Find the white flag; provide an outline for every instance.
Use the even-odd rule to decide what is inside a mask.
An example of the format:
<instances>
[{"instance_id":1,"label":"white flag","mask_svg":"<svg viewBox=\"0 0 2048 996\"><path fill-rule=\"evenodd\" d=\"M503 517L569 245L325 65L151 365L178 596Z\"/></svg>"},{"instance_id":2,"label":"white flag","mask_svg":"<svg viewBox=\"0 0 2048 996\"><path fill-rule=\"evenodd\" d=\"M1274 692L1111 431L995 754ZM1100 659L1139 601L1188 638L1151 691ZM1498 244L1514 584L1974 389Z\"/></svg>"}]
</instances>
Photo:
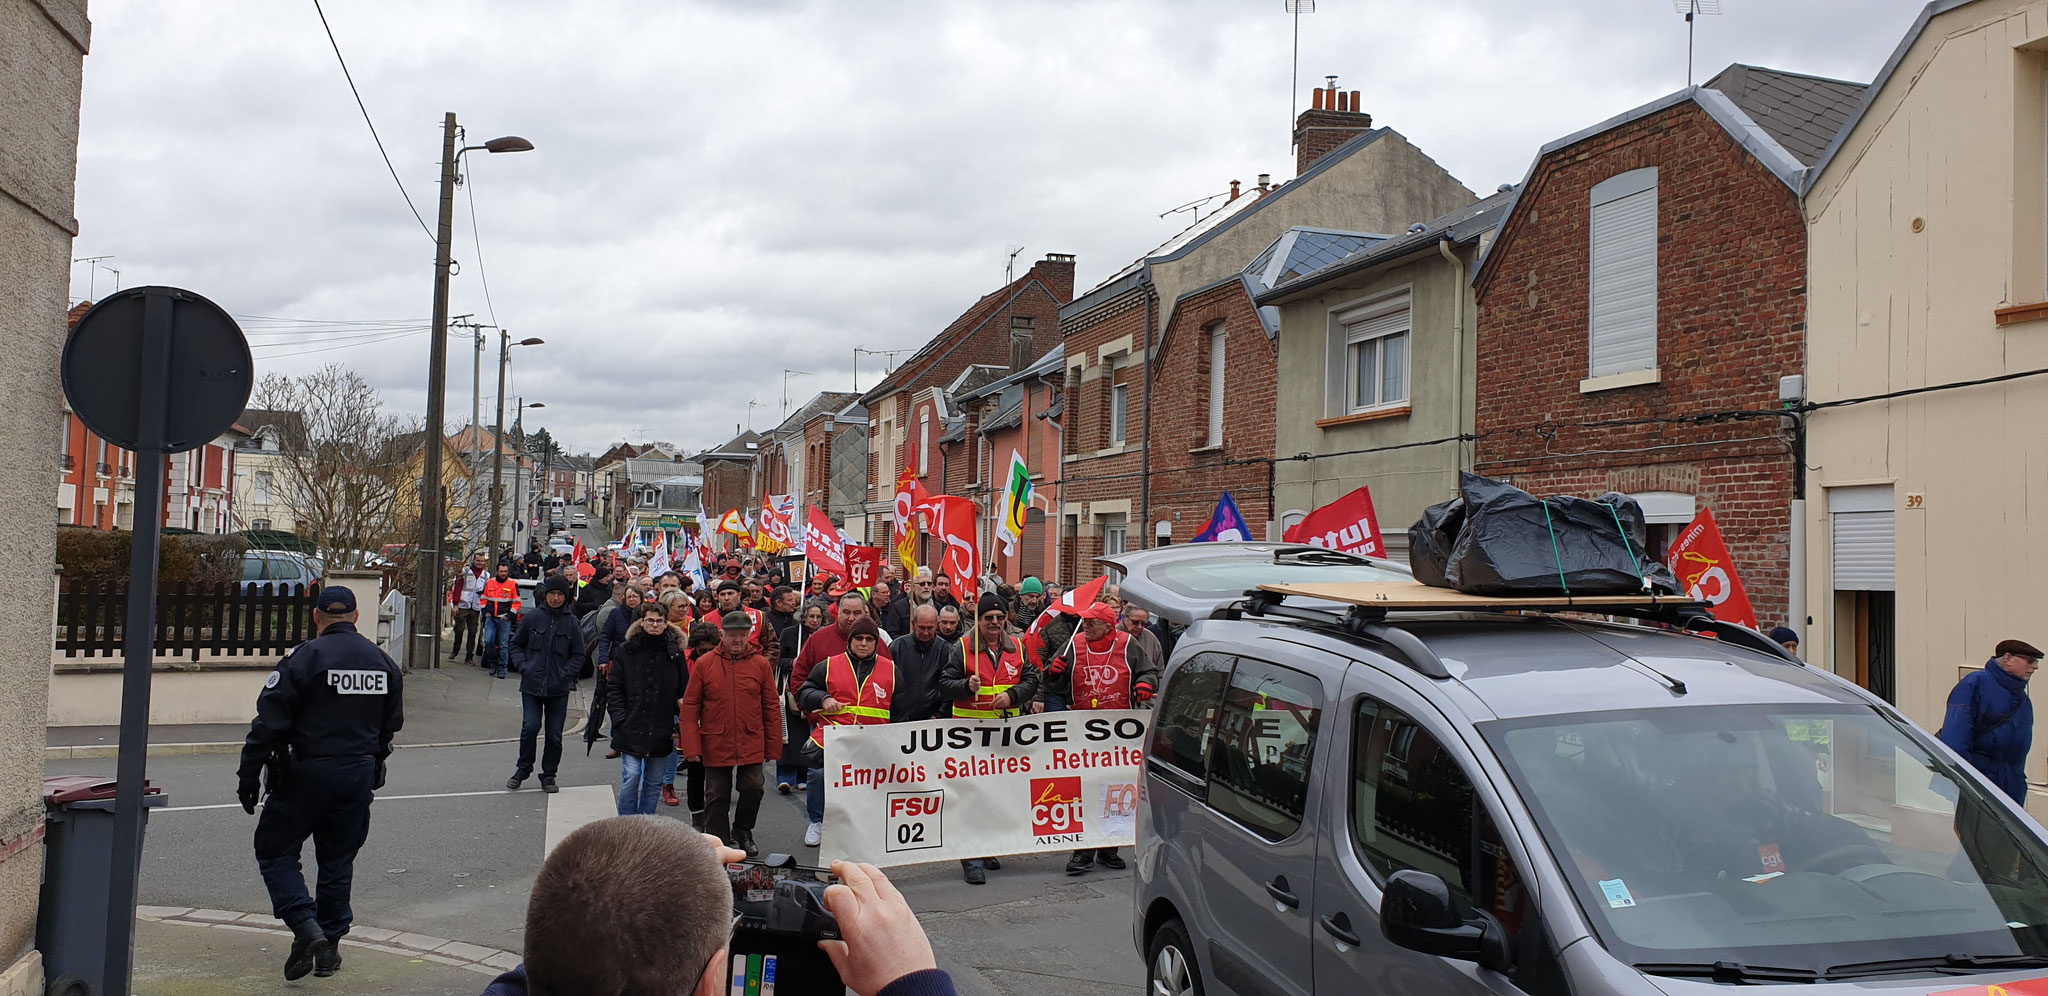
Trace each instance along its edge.
<instances>
[{"instance_id":1,"label":"white flag","mask_svg":"<svg viewBox=\"0 0 2048 996\"><path fill-rule=\"evenodd\" d=\"M665 542L665 531L657 530L655 539L654 550L647 567L649 579L656 579L672 570L672 561Z\"/></svg>"}]
</instances>

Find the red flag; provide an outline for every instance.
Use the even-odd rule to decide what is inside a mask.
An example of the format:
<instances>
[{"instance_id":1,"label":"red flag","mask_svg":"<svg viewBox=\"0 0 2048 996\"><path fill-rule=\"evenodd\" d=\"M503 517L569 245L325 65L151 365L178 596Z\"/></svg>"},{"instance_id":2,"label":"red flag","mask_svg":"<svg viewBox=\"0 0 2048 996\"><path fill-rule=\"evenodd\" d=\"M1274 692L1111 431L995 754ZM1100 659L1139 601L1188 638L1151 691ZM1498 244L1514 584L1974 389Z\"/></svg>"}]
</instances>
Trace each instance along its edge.
<instances>
[{"instance_id":1,"label":"red flag","mask_svg":"<svg viewBox=\"0 0 2048 996\"><path fill-rule=\"evenodd\" d=\"M978 507L969 499L948 495L940 495L929 499L935 513L932 532L945 543L940 563L950 578L955 596L963 602L971 602L978 598L981 557L975 541Z\"/></svg>"},{"instance_id":2,"label":"red flag","mask_svg":"<svg viewBox=\"0 0 2048 996\"><path fill-rule=\"evenodd\" d=\"M572 562L580 567L583 564L587 561L587 552L585 546L581 540L577 539L574 543L572 554Z\"/></svg>"},{"instance_id":3,"label":"red flag","mask_svg":"<svg viewBox=\"0 0 2048 996\"><path fill-rule=\"evenodd\" d=\"M1284 531L1283 538L1286 542L1307 544L1365 556L1385 558L1386 552L1368 487L1362 486L1348 494L1310 513L1302 520Z\"/></svg>"},{"instance_id":4,"label":"red flag","mask_svg":"<svg viewBox=\"0 0 2048 996\"><path fill-rule=\"evenodd\" d=\"M840 538L838 528L825 513L813 506L808 506L808 518L805 531L805 558L825 571L845 577L848 573L845 545Z\"/></svg>"},{"instance_id":5,"label":"red flag","mask_svg":"<svg viewBox=\"0 0 2048 996\"><path fill-rule=\"evenodd\" d=\"M879 547L849 545L845 549L848 583L853 588L871 588L878 580L884 551Z\"/></svg>"},{"instance_id":6,"label":"red flag","mask_svg":"<svg viewBox=\"0 0 2048 996\"><path fill-rule=\"evenodd\" d=\"M1710 510L1703 507L1667 552L1667 562L1687 591L1694 597L1708 602L1716 619L1755 628L1758 624L1753 608L1741 585L1732 560Z\"/></svg>"}]
</instances>

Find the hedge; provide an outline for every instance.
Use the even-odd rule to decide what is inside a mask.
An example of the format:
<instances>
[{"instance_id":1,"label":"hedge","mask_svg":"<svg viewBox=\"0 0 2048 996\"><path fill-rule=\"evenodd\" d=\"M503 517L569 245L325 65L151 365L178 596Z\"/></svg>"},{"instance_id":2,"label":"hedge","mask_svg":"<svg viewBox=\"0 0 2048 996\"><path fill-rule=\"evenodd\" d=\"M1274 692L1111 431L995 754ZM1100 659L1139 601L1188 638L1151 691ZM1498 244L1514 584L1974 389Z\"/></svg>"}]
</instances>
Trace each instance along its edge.
<instances>
[{"instance_id":1,"label":"hedge","mask_svg":"<svg viewBox=\"0 0 2048 996\"><path fill-rule=\"evenodd\" d=\"M239 582L242 576L244 554L250 546L241 536L225 535L169 534L162 537L158 583L165 585L190 584L195 586ZM98 584L108 581L125 582L129 576L133 536L131 532L59 526L56 545L57 563L67 583Z\"/></svg>"}]
</instances>

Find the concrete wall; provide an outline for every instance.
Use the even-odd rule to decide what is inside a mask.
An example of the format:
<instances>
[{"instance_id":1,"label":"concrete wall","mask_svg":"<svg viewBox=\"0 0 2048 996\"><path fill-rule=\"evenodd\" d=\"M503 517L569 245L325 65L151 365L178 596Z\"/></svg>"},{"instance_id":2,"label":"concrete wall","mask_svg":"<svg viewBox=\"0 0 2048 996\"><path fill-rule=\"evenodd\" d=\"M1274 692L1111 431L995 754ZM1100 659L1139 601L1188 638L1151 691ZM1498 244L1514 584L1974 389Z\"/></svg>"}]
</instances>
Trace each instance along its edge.
<instances>
[{"instance_id":1,"label":"concrete wall","mask_svg":"<svg viewBox=\"0 0 2048 996\"><path fill-rule=\"evenodd\" d=\"M2048 193L2048 164L2044 164L2043 50L2048 47L2048 3L1984 0L1936 17L1910 49L1807 196L1810 232L1809 395L1822 402L2048 367L2048 322L2032 315L2000 325L1998 310L2044 300L2044 193ZM1830 564L1829 489L1866 484L1892 485L1896 528L1896 702L1916 721L1933 730L1960 669L1982 665L2000 638L2048 639L2035 576L2048 553L2048 381L2032 378L1817 412L1810 422L1808 514L1807 659L1845 672L1854 665L1852 645L1836 636L1841 623ZM2044 782L2043 753L2036 749L2026 760L2030 782Z\"/></svg>"},{"instance_id":2,"label":"concrete wall","mask_svg":"<svg viewBox=\"0 0 2048 996\"><path fill-rule=\"evenodd\" d=\"M1276 453L1341 453L1451 437L1471 430L1474 406L1474 303L1466 274L1476 250L1469 246L1459 252L1455 270L1433 247L1405 262L1360 273L1283 307L1278 352L1279 382L1301 388L1279 392L1276 410ZM1427 506L1456 495L1457 471L1470 465L1471 443L1461 443L1279 463L1275 468L1276 519L1311 511L1363 485L1370 486L1383 533L1400 552L1406 530ZM1327 374L1336 313L1405 287L1411 297L1410 410L1349 420L1328 419Z\"/></svg>"},{"instance_id":3,"label":"concrete wall","mask_svg":"<svg viewBox=\"0 0 2048 996\"><path fill-rule=\"evenodd\" d=\"M0 476L0 508L48 509L52 479L59 473L52 449L61 427L58 363L64 337L72 240L78 228L72 213L83 61L89 38L85 0L0 0L0 179L0 339L9 345L0 361L0 395L9 398L15 417L0 421L0 462L18 470ZM10 690L14 702L0 713L0 979L26 973L22 959L31 957L42 858L40 789L53 587L47 572L24 570L0 573L0 686ZM15 525L12 548L20 564L54 564L55 516L26 515Z\"/></svg>"},{"instance_id":4,"label":"concrete wall","mask_svg":"<svg viewBox=\"0 0 2048 996\"><path fill-rule=\"evenodd\" d=\"M150 714L151 726L194 724L239 724L251 721L255 701L268 675L277 667L277 656L242 661L243 666L215 665L205 670L159 667L153 675ZM117 726L120 721L121 673L109 667L88 672L61 671L50 678L47 723L48 727Z\"/></svg>"}]
</instances>

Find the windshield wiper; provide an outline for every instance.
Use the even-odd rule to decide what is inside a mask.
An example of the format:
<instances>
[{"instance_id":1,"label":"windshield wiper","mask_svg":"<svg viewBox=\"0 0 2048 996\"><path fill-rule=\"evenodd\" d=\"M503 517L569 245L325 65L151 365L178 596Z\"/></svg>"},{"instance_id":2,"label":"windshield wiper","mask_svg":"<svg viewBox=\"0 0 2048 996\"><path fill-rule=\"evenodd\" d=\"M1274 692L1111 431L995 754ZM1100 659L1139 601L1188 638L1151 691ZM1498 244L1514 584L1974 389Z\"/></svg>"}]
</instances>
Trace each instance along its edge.
<instances>
[{"instance_id":1,"label":"windshield wiper","mask_svg":"<svg viewBox=\"0 0 2048 996\"><path fill-rule=\"evenodd\" d=\"M1815 982L1821 980L1821 973L1813 969L1776 966L1747 965L1730 961L1711 962L1635 963L1632 967L1646 974L1679 977L1709 978L1717 982Z\"/></svg>"},{"instance_id":2,"label":"windshield wiper","mask_svg":"<svg viewBox=\"0 0 2048 996\"><path fill-rule=\"evenodd\" d=\"M1828 978L1849 978L1923 969L1942 970L1990 970L2010 968L2026 968L2048 966L2048 957L2021 954L2005 955L1982 955L1951 953L1942 956L1853 963L1834 966L1821 973Z\"/></svg>"}]
</instances>

